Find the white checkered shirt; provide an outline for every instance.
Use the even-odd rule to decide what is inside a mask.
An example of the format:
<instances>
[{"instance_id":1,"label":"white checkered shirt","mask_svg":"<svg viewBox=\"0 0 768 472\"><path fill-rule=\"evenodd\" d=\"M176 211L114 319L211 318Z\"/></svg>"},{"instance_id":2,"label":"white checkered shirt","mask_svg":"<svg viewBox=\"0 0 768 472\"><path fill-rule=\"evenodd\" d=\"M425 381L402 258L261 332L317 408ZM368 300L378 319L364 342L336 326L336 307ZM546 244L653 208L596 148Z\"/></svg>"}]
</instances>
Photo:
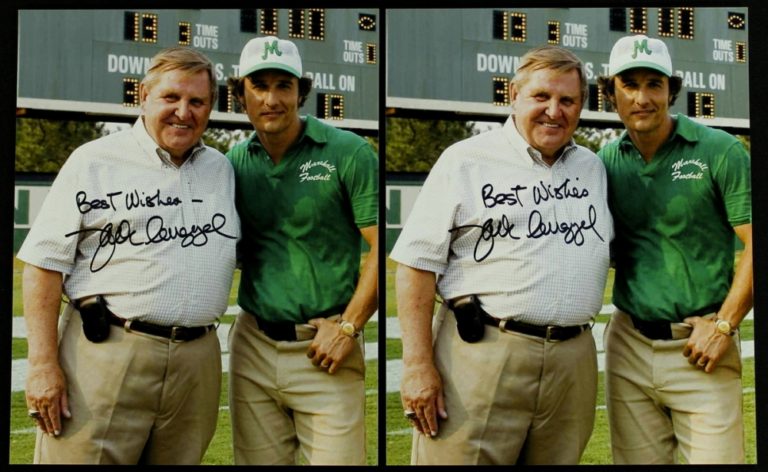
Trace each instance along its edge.
<instances>
[{"instance_id":1,"label":"white checkered shirt","mask_svg":"<svg viewBox=\"0 0 768 472\"><path fill-rule=\"evenodd\" d=\"M236 259L235 247L240 235L239 219L234 206L234 175L230 163L221 153L200 143L182 166L176 167L146 132L141 117L133 127L89 142L75 150L60 171L17 257L30 264L65 274L64 291L72 300L102 293L111 311L120 316L167 326L198 326L211 324L226 310Z\"/></svg>"},{"instance_id":2,"label":"white checkered shirt","mask_svg":"<svg viewBox=\"0 0 768 472\"><path fill-rule=\"evenodd\" d=\"M458 142L446 149L429 174L391 254L391 259L411 267L437 273L438 292L447 300L476 293L487 312L494 316L540 325L570 326L588 322L601 308L609 261L609 244L613 237L613 225L607 202L606 172L600 159L586 148L571 143L551 168L542 161L539 154L525 142L510 117L503 127Z\"/></svg>"}]
</instances>

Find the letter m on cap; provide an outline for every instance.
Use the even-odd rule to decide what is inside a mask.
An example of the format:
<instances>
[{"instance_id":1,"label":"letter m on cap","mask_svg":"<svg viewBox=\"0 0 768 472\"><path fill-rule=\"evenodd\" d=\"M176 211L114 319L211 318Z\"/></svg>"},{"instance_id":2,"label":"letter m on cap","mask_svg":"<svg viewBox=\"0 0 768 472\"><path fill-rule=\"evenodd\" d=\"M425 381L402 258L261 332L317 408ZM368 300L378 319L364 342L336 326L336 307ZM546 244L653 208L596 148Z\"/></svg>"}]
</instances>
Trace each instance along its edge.
<instances>
[{"instance_id":1,"label":"letter m on cap","mask_svg":"<svg viewBox=\"0 0 768 472\"><path fill-rule=\"evenodd\" d=\"M634 43L634 50L632 56L634 60L637 56L638 52L646 53L651 56L652 52L648 47L648 42L647 38L642 40L636 40Z\"/></svg>"},{"instance_id":2,"label":"letter m on cap","mask_svg":"<svg viewBox=\"0 0 768 472\"><path fill-rule=\"evenodd\" d=\"M278 47L278 40L275 40L270 43L264 42L265 46L264 53L262 57L262 60L266 59L269 54L274 54L281 57L282 53Z\"/></svg>"}]
</instances>

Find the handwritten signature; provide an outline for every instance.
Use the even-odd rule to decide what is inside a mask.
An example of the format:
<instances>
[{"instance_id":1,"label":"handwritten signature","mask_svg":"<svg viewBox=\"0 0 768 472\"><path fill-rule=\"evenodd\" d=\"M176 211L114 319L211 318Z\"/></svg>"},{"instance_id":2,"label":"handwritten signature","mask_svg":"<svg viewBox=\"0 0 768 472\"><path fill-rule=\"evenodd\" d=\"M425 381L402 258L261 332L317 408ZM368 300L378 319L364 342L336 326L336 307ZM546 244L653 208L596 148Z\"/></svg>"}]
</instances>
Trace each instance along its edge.
<instances>
[{"instance_id":1,"label":"handwritten signature","mask_svg":"<svg viewBox=\"0 0 768 472\"><path fill-rule=\"evenodd\" d=\"M585 243L584 231L592 230L599 239L604 242L603 238L596 229L597 215L594 205L589 205L588 210L588 219L575 222L566 222L554 220L545 222L543 215L537 210L530 211L528 222L528 232L524 235L528 239L536 239L552 235L563 234L563 243L581 246ZM512 233L515 226L505 214L497 221L492 218L487 219L482 225L463 225L449 229L451 233L464 229L479 228L480 232L475 243L473 255L476 262L483 262L494 250L496 238L507 238L513 240L518 240L522 238Z\"/></svg>"},{"instance_id":2,"label":"handwritten signature","mask_svg":"<svg viewBox=\"0 0 768 472\"><path fill-rule=\"evenodd\" d=\"M211 217L211 222L201 226L194 224L188 227L180 226L167 227L161 216L153 216L148 220L144 229L146 240L137 240L137 230L131 227L130 221L124 219L115 225L111 222L100 228L87 228L67 233L65 237L73 236L85 233L99 233L99 245L92 257L90 268L91 272L97 272L104 268L112 259L118 245L127 244L134 246L143 246L179 240L181 247L193 246L198 247L206 245L209 240L209 235L214 233L229 239L236 239L236 236L228 235L220 230L226 225L226 218L223 214L217 213ZM95 262L104 249L106 260L99 264Z\"/></svg>"},{"instance_id":3,"label":"handwritten signature","mask_svg":"<svg viewBox=\"0 0 768 472\"><path fill-rule=\"evenodd\" d=\"M589 221L582 220L578 222L558 222L557 220L545 222L541 213L537 210L532 211L529 216L528 231L527 238L535 239L554 234L563 233L563 240L565 244L574 244L581 247L585 242L584 231L591 229L600 240L604 242L604 240L595 227L597 220L596 210L593 204L588 206L588 217Z\"/></svg>"},{"instance_id":4,"label":"handwritten signature","mask_svg":"<svg viewBox=\"0 0 768 472\"><path fill-rule=\"evenodd\" d=\"M495 237L506 237L516 240L521 238L512 234L515 224L509 221L506 215L502 215L501 219L495 224L493 218L489 218L481 225L465 225L452 228L449 232L458 231L462 229L473 228L480 228L481 230L475 245L473 256L477 263L486 259L490 255L494 248L495 244ZM480 253L482 244L486 247L485 252ZM479 258L477 254L481 254Z\"/></svg>"}]
</instances>

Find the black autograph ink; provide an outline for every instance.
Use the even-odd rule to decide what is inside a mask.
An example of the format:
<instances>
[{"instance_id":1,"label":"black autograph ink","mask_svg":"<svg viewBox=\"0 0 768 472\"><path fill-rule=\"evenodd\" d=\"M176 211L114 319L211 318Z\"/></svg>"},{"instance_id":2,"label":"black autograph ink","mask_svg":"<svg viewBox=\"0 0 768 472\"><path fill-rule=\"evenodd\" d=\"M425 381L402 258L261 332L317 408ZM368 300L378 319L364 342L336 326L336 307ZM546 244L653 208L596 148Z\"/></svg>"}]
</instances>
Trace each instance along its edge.
<instances>
[{"instance_id":1,"label":"black autograph ink","mask_svg":"<svg viewBox=\"0 0 768 472\"><path fill-rule=\"evenodd\" d=\"M194 246L198 247L206 245L209 240L209 234L215 233L230 240L237 238L220 231L226 225L226 216L216 212L211 218L211 222L202 226L193 225L188 228L184 227L166 227L161 216L154 216L148 220L145 229L146 241L134 241L137 230L133 229L129 221L124 219L115 226L111 223L106 224L103 228L88 228L67 233L65 237L94 232L100 233L98 238L99 244L92 257L90 268L91 272L97 272L104 268L111 260L114 255L117 246L126 243L137 246L156 244L180 239L182 247ZM96 261L102 250L107 251L106 259L98 266Z\"/></svg>"},{"instance_id":2,"label":"black autograph ink","mask_svg":"<svg viewBox=\"0 0 768 472\"><path fill-rule=\"evenodd\" d=\"M529 216L528 231L527 237L534 239L559 233L563 234L564 241L567 245L572 243L578 246L582 246L585 240L583 230L591 229L601 241L605 241L595 228L595 224L597 220L596 211L594 206L590 205L588 209L588 214L589 222L582 220L578 223L574 222L570 223L554 221L545 222L540 212L537 210L532 211Z\"/></svg>"},{"instance_id":3,"label":"black autograph ink","mask_svg":"<svg viewBox=\"0 0 768 472\"><path fill-rule=\"evenodd\" d=\"M482 225L467 225L455 227L448 231L452 232L468 228L480 228L481 231L476 242L473 255L476 262L481 262L487 258L493 250L495 243L494 237L506 237L517 240L521 238L513 235L512 231L515 225L509 221L506 215L502 215L501 219L494 225L494 218L487 219ZM483 242L487 242L488 246L483 255L478 257L480 247Z\"/></svg>"},{"instance_id":4,"label":"black autograph ink","mask_svg":"<svg viewBox=\"0 0 768 472\"><path fill-rule=\"evenodd\" d=\"M85 229L72 232L65 234L65 238L82 233L93 232L99 232L99 245L92 257L90 268L91 272L98 272L110 262L114 254L117 245L127 242L135 246L142 244L133 241L133 237L136 231L131 228L130 224L127 220L123 220L118 223L116 227L110 222L102 228L96 229ZM106 261L98 267L93 267L101 250L106 247L110 247Z\"/></svg>"},{"instance_id":5,"label":"black autograph ink","mask_svg":"<svg viewBox=\"0 0 768 472\"><path fill-rule=\"evenodd\" d=\"M127 193L125 199L126 207L129 211L134 208L143 207L170 206L177 206L183 202L177 197L173 197L167 196L163 198L160 194L159 188L154 194L148 195L141 191L141 196L138 190Z\"/></svg>"},{"instance_id":6,"label":"black autograph ink","mask_svg":"<svg viewBox=\"0 0 768 472\"><path fill-rule=\"evenodd\" d=\"M85 214L93 210L109 210L107 209L117 210L112 197L122 194L122 192L113 192L106 194L109 200L103 199L96 199L88 200L87 195L85 191L78 191L76 195L76 204L80 213Z\"/></svg>"},{"instance_id":7,"label":"black autograph ink","mask_svg":"<svg viewBox=\"0 0 768 472\"><path fill-rule=\"evenodd\" d=\"M570 188L567 188L571 178L567 178L563 183L555 187L550 184L546 184L541 180L538 185L533 187L533 191L534 203L537 205L543 201L547 201L551 198L559 200L570 198L575 198L579 199L589 196L589 192L586 188L580 189L574 185Z\"/></svg>"},{"instance_id":8,"label":"black autograph ink","mask_svg":"<svg viewBox=\"0 0 768 472\"><path fill-rule=\"evenodd\" d=\"M493 193L493 184L485 184L482 188L481 192L484 204L486 208L492 208L497 205L506 204L511 206L517 204L524 207L518 191L527 189L527 187L518 185L514 187L510 187L511 193L499 193L495 195Z\"/></svg>"},{"instance_id":9,"label":"black autograph ink","mask_svg":"<svg viewBox=\"0 0 768 472\"><path fill-rule=\"evenodd\" d=\"M158 216L154 216L148 220L146 227L146 232L148 239L147 244L169 241L180 238L182 247L187 247L191 245L196 247L203 246L208 243L208 234L215 233L230 239L236 239L236 237L224 234L220 230L226 223L226 217L218 213L213 215L211 222L202 226L194 225L188 228L183 227L165 227L162 217Z\"/></svg>"}]
</instances>

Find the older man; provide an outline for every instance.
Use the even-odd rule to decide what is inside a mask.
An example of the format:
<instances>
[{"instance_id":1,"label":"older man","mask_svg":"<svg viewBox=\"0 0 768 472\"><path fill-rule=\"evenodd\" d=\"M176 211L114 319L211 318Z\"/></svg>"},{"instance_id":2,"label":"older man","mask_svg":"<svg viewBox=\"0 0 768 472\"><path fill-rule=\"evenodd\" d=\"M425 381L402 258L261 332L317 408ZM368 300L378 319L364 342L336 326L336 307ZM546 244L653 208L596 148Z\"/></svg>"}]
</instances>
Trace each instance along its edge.
<instances>
[{"instance_id":1,"label":"older man","mask_svg":"<svg viewBox=\"0 0 768 472\"><path fill-rule=\"evenodd\" d=\"M606 330L606 394L614 461L621 464L675 463L680 453L687 463L736 463L744 461L741 372L738 326L752 305L752 249L750 159L743 145L728 133L699 124L681 114L671 115L669 109L681 90L682 78L673 75L672 60L663 41L639 35L620 38L611 49L608 76L599 79L607 99L614 105L627 131L600 151L608 176L610 205L616 221L614 303L617 309ZM734 235L744 243L744 250L734 274Z\"/></svg>"},{"instance_id":2,"label":"older man","mask_svg":"<svg viewBox=\"0 0 768 472\"><path fill-rule=\"evenodd\" d=\"M221 378L220 349L214 323L226 308L235 262L235 246L241 232L234 204L234 172L225 157L201 142L217 91L210 60L188 48L172 48L156 54L140 86L141 115L131 128L93 141L76 149L60 171L37 219L17 256L26 263L23 276L24 313L28 328L29 368L26 391L28 410L39 426L35 463L122 464L199 464L214 433L217 420ZM56 331L62 293L69 299Z\"/></svg>"},{"instance_id":3,"label":"older man","mask_svg":"<svg viewBox=\"0 0 768 472\"><path fill-rule=\"evenodd\" d=\"M466 139L446 149L430 173L390 257L399 262L396 284L403 345L402 405L415 428L412 456L413 464L577 464L593 429L597 382L596 350L590 322L601 307L609 260L612 220L607 207L605 169L596 155L572 141L588 89L582 62L569 51L551 45L530 50L522 59L511 86L512 113L502 128ZM433 324L434 338L430 330L436 290L444 300Z\"/></svg>"}]
</instances>

